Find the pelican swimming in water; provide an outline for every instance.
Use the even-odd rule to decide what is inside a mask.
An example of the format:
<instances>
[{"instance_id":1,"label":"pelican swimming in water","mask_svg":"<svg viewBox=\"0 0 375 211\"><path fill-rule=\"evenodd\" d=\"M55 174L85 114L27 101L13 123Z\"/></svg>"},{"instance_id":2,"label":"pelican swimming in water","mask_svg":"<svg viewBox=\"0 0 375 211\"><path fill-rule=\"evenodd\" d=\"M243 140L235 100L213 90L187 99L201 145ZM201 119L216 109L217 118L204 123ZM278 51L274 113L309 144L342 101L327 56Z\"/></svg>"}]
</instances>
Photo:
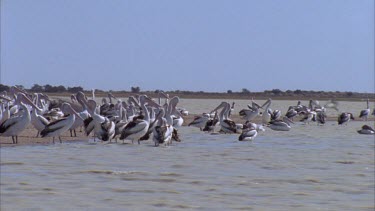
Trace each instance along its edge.
<instances>
[{"instance_id":1,"label":"pelican swimming in water","mask_svg":"<svg viewBox=\"0 0 375 211\"><path fill-rule=\"evenodd\" d=\"M363 110L361 110L359 117L360 118L361 118L365 121L367 121L367 119L370 113L369 103L369 99L367 99L367 108Z\"/></svg>"},{"instance_id":2,"label":"pelican swimming in water","mask_svg":"<svg viewBox=\"0 0 375 211\"><path fill-rule=\"evenodd\" d=\"M63 112L64 112L70 115L63 118L49 123L40 133L41 137L53 137L53 143L56 136L60 139L60 143L62 143L61 136L61 134L69 130L69 129L73 124L75 120L75 118L81 118L79 115L72 107L69 103L63 103L61 108Z\"/></svg>"},{"instance_id":3,"label":"pelican swimming in water","mask_svg":"<svg viewBox=\"0 0 375 211\"><path fill-rule=\"evenodd\" d=\"M291 128L290 124L293 123L289 118L285 117L284 116L283 120L274 120L269 122L268 127L273 130L280 131L289 131Z\"/></svg>"},{"instance_id":4,"label":"pelican swimming in water","mask_svg":"<svg viewBox=\"0 0 375 211\"><path fill-rule=\"evenodd\" d=\"M21 92L20 91L17 95L16 104L17 104L21 105L22 111L19 115L15 115L5 120L0 126L0 136L8 137L11 136L13 141L13 145L18 143L18 136L28 125L31 121L31 118L29 108L23 103L25 103L32 106L33 108L38 109L36 105L32 103L30 99L26 97L26 95Z\"/></svg>"},{"instance_id":5,"label":"pelican swimming in water","mask_svg":"<svg viewBox=\"0 0 375 211\"><path fill-rule=\"evenodd\" d=\"M361 130L356 131L360 134L371 135L375 134L375 133L374 129L367 125L363 125L361 129Z\"/></svg>"},{"instance_id":6,"label":"pelican swimming in water","mask_svg":"<svg viewBox=\"0 0 375 211\"><path fill-rule=\"evenodd\" d=\"M246 127L242 132L238 139L240 141L253 141L257 136L259 131L265 131L264 127L261 125L256 124L254 123L250 123L250 122L246 124L245 123Z\"/></svg>"}]
</instances>

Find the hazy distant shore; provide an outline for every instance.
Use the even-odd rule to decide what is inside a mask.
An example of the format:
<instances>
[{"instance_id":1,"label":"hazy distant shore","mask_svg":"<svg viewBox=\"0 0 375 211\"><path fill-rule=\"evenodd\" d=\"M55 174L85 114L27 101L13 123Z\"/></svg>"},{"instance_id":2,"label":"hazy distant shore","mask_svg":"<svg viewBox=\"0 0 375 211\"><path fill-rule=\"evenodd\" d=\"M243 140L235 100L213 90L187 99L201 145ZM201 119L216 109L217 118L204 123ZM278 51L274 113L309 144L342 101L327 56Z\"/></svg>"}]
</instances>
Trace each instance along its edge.
<instances>
[{"instance_id":1,"label":"hazy distant shore","mask_svg":"<svg viewBox=\"0 0 375 211\"><path fill-rule=\"evenodd\" d=\"M335 92L321 92L311 93L309 92L297 94L291 93L283 93L275 94L271 92L269 93L261 92L239 93L219 93L201 92L179 91L178 92L174 91L175 92L167 92L171 97L176 96L187 99L238 99L249 100L252 98L259 100L264 100L270 98L274 100L308 100L312 99L317 100L328 100L332 99L340 101L361 101L365 99L369 98L370 101L375 101L375 93L357 93ZM126 98L130 96L145 94L151 97L156 98L158 97L158 93L152 92L139 92L139 93L119 91L110 91L116 97L122 98ZM100 98L107 97L108 92L100 91L96 91L95 96ZM73 93L45 93L51 96L69 96ZM89 97L92 96L92 93L88 91L83 92Z\"/></svg>"}]
</instances>

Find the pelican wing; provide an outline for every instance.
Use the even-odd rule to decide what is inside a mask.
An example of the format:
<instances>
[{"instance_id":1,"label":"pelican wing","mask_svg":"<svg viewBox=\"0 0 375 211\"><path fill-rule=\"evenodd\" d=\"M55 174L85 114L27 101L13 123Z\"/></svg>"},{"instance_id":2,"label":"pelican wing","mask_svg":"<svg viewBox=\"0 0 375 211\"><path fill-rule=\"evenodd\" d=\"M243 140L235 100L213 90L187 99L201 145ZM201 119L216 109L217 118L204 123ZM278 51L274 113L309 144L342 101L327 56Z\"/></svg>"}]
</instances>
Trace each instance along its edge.
<instances>
[{"instance_id":1,"label":"pelican wing","mask_svg":"<svg viewBox=\"0 0 375 211\"><path fill-rule=\"evenodd\" d=\"M64 119L60 119L52 122L47 125L40 133L41 136L44 137L50 133L51 133L60 129L64 127L65 126L64 121L68 118L62 118Z\"/></svg>"},{"instance_id":2,"label":"pelican wing","mask_svg":"<svg viewBox=\"0 0 375 211\"><path fill-rule=\"evenodd\" d=\"M132 121L127 124L121 134L121 135L120 139L122 140L129 136L129 135L140 132L140 131L144 130L144 128L148 126L147 122L143 121Z\"/></svg>"},{"instance_id":3,"label":"pelican wing","mask_svg":"<svg viewBox=\"0 0 375 211\"><path fill-rule=\"evenodd\" d=\"M3 133L4 133L11 127L17 123L18 118L12 118L8 119L1 124L0 127L0 134Z\"/></svg>"}]
</instances>

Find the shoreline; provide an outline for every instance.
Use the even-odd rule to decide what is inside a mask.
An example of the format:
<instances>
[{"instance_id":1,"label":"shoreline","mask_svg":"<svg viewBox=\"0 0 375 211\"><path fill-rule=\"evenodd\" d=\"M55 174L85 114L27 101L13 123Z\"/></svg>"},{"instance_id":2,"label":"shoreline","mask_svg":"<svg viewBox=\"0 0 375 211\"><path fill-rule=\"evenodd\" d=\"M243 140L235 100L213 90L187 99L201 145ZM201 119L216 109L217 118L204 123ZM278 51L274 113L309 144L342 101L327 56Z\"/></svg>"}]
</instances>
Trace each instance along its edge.
<instances>
[{"instance_id":1,"label":"shoreline","mask_svg":"<svg viewBox=\"0 0 375 211\"><path fill-rule=\"evenodd\" d=\"M52 137L48 137L42 138L40 137L36 138L37 130L30 123L25 130L21 132L20 136L18 136L18 144L12 144L12 137L4 137L0 136L0 148L5 147L12 147L30 145L46 145L53 144ZM65 132L61 138L63 143L71 143L79 141L88 141L94 137L90 136L86 136L82 131L81 133L79 128L76 132L78 137L71 137L69 131ZM183 127L187 127L190 122L192 122L196 114L189 114L189 116L183 117L184 119ZM366 122L360 119L350 120L357 122L362 121L366 124L374 124L375 120L375 117L370 117ZM231 119L237 123L244 123L244 120L238 115L232 115ZM337 122L337 117L331 117L333 116L327 118L327 123L332 122ZM261 121L261 116L257 116L253 122L259 124ZM59 143L59 139L55 137L55 143ZM299 123L299 117L298 120L296 118L295 123ZM312 125L317 123L313 122ZM195 129L199 130L198 128ZM236 134L239 135L241 134Z\"/></svg>"}]
</instances>

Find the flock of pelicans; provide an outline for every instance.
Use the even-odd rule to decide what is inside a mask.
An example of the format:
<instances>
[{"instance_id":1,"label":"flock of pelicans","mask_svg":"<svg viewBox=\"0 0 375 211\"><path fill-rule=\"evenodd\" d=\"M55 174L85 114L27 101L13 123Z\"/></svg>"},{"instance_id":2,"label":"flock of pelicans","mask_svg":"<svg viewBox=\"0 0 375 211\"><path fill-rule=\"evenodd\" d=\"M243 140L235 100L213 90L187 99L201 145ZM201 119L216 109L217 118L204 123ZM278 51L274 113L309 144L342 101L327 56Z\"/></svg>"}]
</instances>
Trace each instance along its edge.
<instances>
[{"instance_id":1,"label":"flock of pelicans","mask_svg":"<svg viewBox=\"0 0 375 211\"><path fill-rule=\"evenodd\" d=\"M168 94L159 92L159 103L144 95L132 96L126 101L119 100L109 93L109 101L103 97L102 104L98 105L93 90L92 99L88 99L83 92L79 92L71 96L71 103L65 102L58 103L51 101L47 95L39 93L30 94L16 87L11 87L9 93L0 93L0 136L9 137L11 136L14 144L18 144L18 135L31 123L37 131L37 137L52 137L53 143L57 136L62 143L61 135L69 130L71 136L76 136L76 129L83 128L87 136L93 135L94 140L98 139L105 142L115 140L128 140L132 143L152 139L156 146L162 145L169 145L174 141L181 142L177 131L184 121L184 116L188 115L188 111L177 107L179 100L177 96L170 98ZM238 141L254 140L259 131L264 131L266 126L273 130L284 131L290 130L296 116L306 123L315 122L319 124L325 124L327 116L326 109L337 109L337 102L331 101L322 106L316 101L310 100L309 106L302 105L300 101L294 106L290 106L283 118L280 111L271 109L272 99L268 99L262 106L253 101L247 109L243 109L238 113L246 122L242 124L236 123L230 118L233 111L234 103L223 102L213 110L196 117L187 125L199 128L203 131L217 133L226 133L239 134ZM355 117L352 113L344 112L338 116L338 124L346 124ZM367 108L359 112L359 117L366 121L370 114L375 116L375 108L371 114L369 106L369 101L367 98ZM375 134L374 129L367 125L363 125L357 132L361 134ZM259 116L263 119L261 124L254 123L254 119ZM215 132L215 127L220 127L219 131ZM112 103L113 99L117 99L117 103ZM164 97L165 102L161 103Z\"/></svg>"}]
</instances>

